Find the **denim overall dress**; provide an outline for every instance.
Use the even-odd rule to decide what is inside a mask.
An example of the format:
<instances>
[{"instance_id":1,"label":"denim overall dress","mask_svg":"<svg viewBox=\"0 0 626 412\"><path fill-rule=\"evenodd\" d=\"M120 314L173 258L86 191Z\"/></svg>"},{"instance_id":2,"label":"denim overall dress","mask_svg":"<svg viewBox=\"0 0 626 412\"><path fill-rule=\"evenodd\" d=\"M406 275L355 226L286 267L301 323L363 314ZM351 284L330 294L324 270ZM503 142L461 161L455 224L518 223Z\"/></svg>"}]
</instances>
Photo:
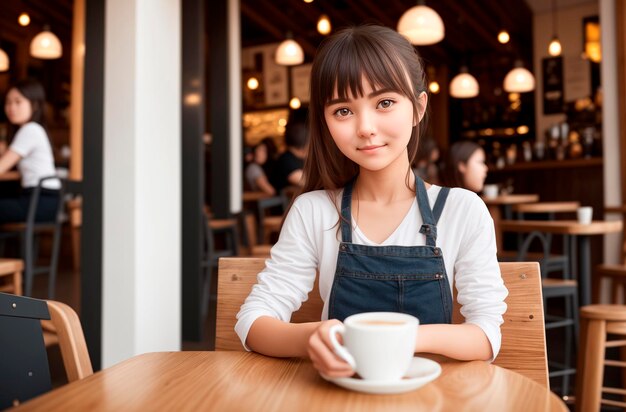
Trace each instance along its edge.
<instances>
[{"instance_id":1,"label":"denim overall dress","mask_svg":"<svg viewBox=\"0 0 626 412\"><path fill-rule=\"evenodd\" d=\"M452 298L450 285L447 277L441 249L436 246L437 229L436 224L442 212L449 192L449 188L442 188L431 211L423 179L416 177L416 197L423 224L418 232L426 236L426 246L371 246L352 243L351 203L353 183L349 183L344 189L341 207L341 230L342 240L339 247L336 271L330 295L328 318L342 320L351 315L364 312L398 312L410 314L418 318L421 324L434 324L451 323L452 307Z\"/></svg>"}]
</instances>

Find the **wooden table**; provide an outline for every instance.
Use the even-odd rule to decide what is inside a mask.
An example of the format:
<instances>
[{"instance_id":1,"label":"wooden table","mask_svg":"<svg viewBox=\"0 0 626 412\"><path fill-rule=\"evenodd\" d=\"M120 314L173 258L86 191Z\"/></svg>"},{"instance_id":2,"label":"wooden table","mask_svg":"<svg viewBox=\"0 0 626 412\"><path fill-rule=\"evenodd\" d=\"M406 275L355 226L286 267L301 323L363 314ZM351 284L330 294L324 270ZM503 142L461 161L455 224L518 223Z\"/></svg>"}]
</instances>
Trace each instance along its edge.
<instances>
[{"instance_id":1,"label":"wooden table","mask_svg":"<svg viewBox=\"0 0 626 412\"><path fill-rule=\"evenodd\" d=\"M403 411L568 411L563 402L545 387L517 373L480 361L442 363L443 374L433 382L415 391L396 395L371 395L348 391L322 379L309 361L301 359L278 359L247 352L171 352L139 355L80 381L76 381L23 404L18 410L76 411L139 411L162 410L261 411Z\"/></svg>"},{"instance_id":2,"label":"wooden table","mask_svg":"<svg viewBox=\"0 0 626 412\"><path fill-rule=\"evenodd\" d=\"M21 176L19 172L17 171L11 171L0 174L0 181L13 181L20 180Z\"/></svg>"},{"instance_id":3,"label":"wooden table","mask_svg":"<svg viewBox=\"0 0 626 412\"><path fill-rule=\"evenodd\" d=\"M539 196L535 194L510 194L494 197L481 197L487 206L494 222L494 226L496 234L496 242L498 252L503 251L503 232L500 226L500 222L502 220L502 209L504 209L504 219L508 220L512 219L512 205L539 202Z\"/></svg>"},{"instance_id":4,"label":"wooden table","mask_svg":"<svg viewBox=\"0 0 626 412\"><path fill-rule=\"evenodd\" d=\"M589 224L581 224L576 220L561 220L547 221L525 220L506 220L500 222L500 227L503 232L510 231L520 233L529 233L537 231L544 233L558 234L570 236L571 246L569 247L570 259L570 267L574 278L578 280L579 303L580 307L591 303L591 277L590 236L618 232L622 230L622 221L594 221Z\"/></svg>"}]
</instances>

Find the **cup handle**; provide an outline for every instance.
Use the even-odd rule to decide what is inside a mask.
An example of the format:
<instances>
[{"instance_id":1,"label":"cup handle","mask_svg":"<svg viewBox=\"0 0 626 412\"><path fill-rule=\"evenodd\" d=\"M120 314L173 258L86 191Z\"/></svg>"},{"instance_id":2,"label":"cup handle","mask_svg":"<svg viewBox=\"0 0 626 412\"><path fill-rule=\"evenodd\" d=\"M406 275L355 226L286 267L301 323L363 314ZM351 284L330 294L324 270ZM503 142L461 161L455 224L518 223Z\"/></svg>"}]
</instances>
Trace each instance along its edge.
<instances>
[{"instance_id":1,"label":"cup handle","mask_svg":"<svg viewBox=\"0 0 626 412\"><path fill-rule=\"evenodd\" d=\"M335 354L339 357L345 361L351 366L353 370L356 370L356 363L354 357L348 352L346 348L339 343L337 339L337 334L343 335L345 332L345 327L342 323L331 326L329 333L329 337Z\"/></svg>"}]
</instances>

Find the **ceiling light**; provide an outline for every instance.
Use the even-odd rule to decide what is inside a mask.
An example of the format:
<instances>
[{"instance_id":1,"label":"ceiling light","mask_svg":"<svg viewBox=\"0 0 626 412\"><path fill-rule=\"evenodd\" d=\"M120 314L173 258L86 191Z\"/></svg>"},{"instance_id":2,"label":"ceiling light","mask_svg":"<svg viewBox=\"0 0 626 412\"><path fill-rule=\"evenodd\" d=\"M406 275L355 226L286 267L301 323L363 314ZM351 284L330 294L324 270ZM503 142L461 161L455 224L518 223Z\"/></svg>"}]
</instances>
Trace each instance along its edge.
<instances>
[{"instance_id":1,"label":"ceiling light","mask_svg":"<svg viewBox=\"0 0 626 412\"><path fill-rule=\"evenodd\" d=\"M552 15L553 23L552 21L553 29L553 36L551 41L548 47L548 51L551 56L557 56L561 55L562 48L559 40L557 35L558 31L558 20L556 10L556 0L552 0Z\"/></svg>"},{"instance_id":2,"label":"ceiling light","mask_svg":"<svg viewBox=\"0 0 626 412\"><path fill-rule=\"evenodd\" d=\"M332 28L329 18L325 15L321 15L317 23L317 29L320 34L325 35L329 34L331 32Z\"/></svg>"},{"instance_id":3,"label":"ceiling light","mask_svg":"<svg viewBox=\"0 0 626 412\"><path fill-rule=\"evenodd\" d=\"M438 94L440 90L440 86L438 82L436 81L434 81L429 83L429 91L434 94Z\"/></svg>"},{"instance_id":4,"label":"ceiling light","mask_svg":"<svg viewBox=\"0 0 626 412\"><path fill-rule=\"evenodd\" d=\"M48 26L44 26L43 31L36 35L30 43L30 52L31 56L42 59L56 59L62 57L62 46L58 37L51 32Z\"/></svg>"},{"instance_id":5,"label":"ceiling light","mask_svg":"<svg viewBox=\"0 0 626 412\"><path fill-rule=\"evenodd\" d=\"M509 42L510 38L510 37L509 33L505 30L501 30L498 34L498 40L501 44L505 44Z\"/></svg>"},{"instance_id":6,"label":"ceiling light","mask_svg":"<svg viewBox=\"0 0 626 412\"><path fill-rule=\"evenodd\" d=\"M290 66L291 65L297 65L303 63L304 59L304 53L300 45L296 41L292 39L292 36L289 32L286 39L278 47L276 51L275 60L277 64Z\"/></svg>"},{"instance_id":7,"label":"ceiling light","mask_svg":"<svg viewBox=\"0 0 626 412\"><path fill-rule=\"evenodd\" d=\"M10 66L10 63L9 58L7 54L4 50L0 49L0 72L8 71Z\"/></svg>"},{"instance_id":8,"label":"ceiling light","mask_svg":"<svg viewBox=\"0 0 626 412\"><path fill-rule=\"evenodd\" d=\"M561 55L562 47L559 40L555 35L550 43L548 49L549 54L552 56L557 56Z\"/></svg>"},{"instance_id":9,"label":"ceiling light","mask_svg":"<svg viewBox=\"0 0 626 412\"><path fill-rule=\"evenodd\" d=\"M516 92L519 93L528 92L535 89L535 78L531 72L523 67L521 60L516 60L514 67L505 77L503 86L504 90L510 93Z\"/></svg>"},{"instance_id":10,"label":"ceiling light","mask_svg":"<svg viewBox=\"0 0 626 412\"><path fill-rule=\"evenodd\" d=\"M27 26L29 25L31 20L29 14L24 12L25 13L21 13L18 18L18 23L22 26Z\"/></svg>"},{"instance_id":11,"label":"ceiling light","mask_svg":"<svg viewBox=\"0 0 626 412\"><path fill-rule=\"evenodd\" d=\"M257 78L255 77L250 77L247 82L247 85L248 89L252 90L256 90L259 86L259 82Z\"/></svg>"},{"instance_id":12,"label":"ceiling light","mask_svg":"<svg viewBox=\"0 0 626 412\"><path fill-rule=\"evenodd\" d=\"M450 96L457 98L471 98L477 96L479 93L479 86L477 81L468 71L467 66L462 66L458 75L453 78L450 84Z\"/></svg>"},{"instance_id":13,"label":"ceiling light","mask_svg":"<svg viewBox=\"0 0 626 412\"><path fill-rule=\"evenodd\" d=\"M294 110L299 109L301 106L301 102L299 98L295 97L294 97L290 100L289 104L290 108Z\"/></svg>"},{"instance_id":14,"label":"ceiling light","mask_svg":"<svg viewBox=\"0 0 626 412\"><path fill-rule=\"evenodd\" d=\"M311 3L315 0L304 0L305 3Z\"/></svg>"},{"instance_id":15,"label":"ceiling light","mask_svg":"<svg viewBox=\"0 0 626 412\"><path fill-rule=\"evenodd\" d=\"M397 26L397 31L401 34L408 38L413 45L429 45L437 43L443 39L445 35L445 28L442 19L436 11L425 5L423 1L418 1L418 5L407 10L401 17Z\"/></svg>"}]
</instances>

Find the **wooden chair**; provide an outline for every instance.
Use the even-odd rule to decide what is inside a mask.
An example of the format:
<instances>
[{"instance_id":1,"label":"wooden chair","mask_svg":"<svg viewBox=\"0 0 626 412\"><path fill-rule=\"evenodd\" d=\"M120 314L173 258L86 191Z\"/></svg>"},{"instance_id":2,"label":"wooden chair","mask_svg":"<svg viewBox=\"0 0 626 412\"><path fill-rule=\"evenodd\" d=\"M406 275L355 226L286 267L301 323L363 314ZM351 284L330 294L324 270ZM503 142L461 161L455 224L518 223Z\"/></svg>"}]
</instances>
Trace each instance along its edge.
<instances>
[{"instance_id":1,"label":"wooden chair","mask_svg":"<svg viewBox=\"0 0 626 412\"><path fill-rule=\"evenodd\" d=\"M0 258L0 278L9 278L8 282L0 284L0 292L12 293L16 295L22 295L22 274L24 267L24 262L19 259L14 259Z\"/></svg>"},{"instance_id":2,"label":"wooden chair","mask_svg":"<svg viewBox=\"0 0 626 412\"><path fill-rule=\"evenodd\" d=\"M540 272L538 262L509 262L500 264L504 282L509 291L506 301L508 307L502 327L502 344L500 352L494 364L513 370L549 388ZM216 333L216 350L244 350L234 330L236 315L252 287L257 281L257 274L264 268L265 262L263 258L222 258L219 263L218 278ZM307 300L292 316L292 322L298 323L316 321L320 320L323 304L319 294L317 281ZM462 322L462 317L455 307L455 323Z\"/></svg>"},{"instance_id":3,"label":"wooden chair","mask_svg":"<svg viewBox=\"0 0 626 412\"><path fill-rule=\"evenodd\" d=\"M47 332L56 334L67 377L69 382L82 379L93 374L93 370L82 328L80 321L75 311L69 306L61 302L48 300L47 303L51 319L50 321L42 320L42 328L45 336Z\"/></svg>"}]
</instances>

